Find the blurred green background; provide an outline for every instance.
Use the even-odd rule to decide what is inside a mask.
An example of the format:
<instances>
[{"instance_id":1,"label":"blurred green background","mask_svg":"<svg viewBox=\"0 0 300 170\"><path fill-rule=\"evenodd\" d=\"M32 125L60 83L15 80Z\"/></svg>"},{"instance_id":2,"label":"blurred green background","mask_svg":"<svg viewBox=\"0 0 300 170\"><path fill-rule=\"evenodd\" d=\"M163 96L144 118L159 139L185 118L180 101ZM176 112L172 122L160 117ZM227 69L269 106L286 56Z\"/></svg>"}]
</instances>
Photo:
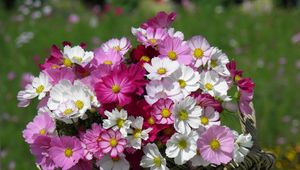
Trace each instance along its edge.
<instances>
[{"instance_id":1,"label":"blurred green background","mask_svg":"<svg viewBox=\"0 0 300 170\"><path fill-rule=\"evenodd\" d=\"M52 44L59 44L63 41L67 40L77 44L81 42L87 43L89 50L97 47L103 42L113 37L119 38L127 35L135 45L136 42L130 31L132 25L136 27L160 10L177 12L177 19L173 25L175 29L182 31L185 35L185 40L196 34L204 35L211 44L220 48L232 59L237 60L239 68L244 69L246 77L251 77L256 82L254 103L257 114L257 120L260 143L265 149L275 152L278 158L276 165L276 169L300 169L300 135L299 131L300 111L299 92L300 88L300 2L296 0L177 0L110 0L105 1L97 0L50 0L46 1L34 0L3 0L0 6L0 138L0 169L6 170L15 169L21 170L34 169L34 159L31 155L28 147L22 137L22 131L26 125L36 114L36 103L32 103L30 107L23 109L17 107L16 94L21 89L20 84L23 73L28 72L38 76L39 69L37 65L45 60ZM225 115L226 122L238 128L238 118L232 115Z\"/></svg>"}]
</instances>

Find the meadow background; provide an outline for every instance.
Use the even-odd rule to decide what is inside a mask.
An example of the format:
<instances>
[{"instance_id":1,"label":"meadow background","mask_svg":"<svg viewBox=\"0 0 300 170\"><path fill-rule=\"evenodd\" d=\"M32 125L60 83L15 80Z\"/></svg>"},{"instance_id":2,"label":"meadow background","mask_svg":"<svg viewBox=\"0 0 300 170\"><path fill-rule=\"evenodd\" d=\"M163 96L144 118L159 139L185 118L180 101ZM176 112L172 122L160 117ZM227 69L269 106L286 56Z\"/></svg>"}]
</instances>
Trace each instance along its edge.
<instances>
[{"instance_id":1,"label":"meadow background","mask_svg":"<svg viewBox=\"0 0 300 170\"><path fill-rule=\"evenodd\" d=\"M280 0L265 0L247 1L240 4L233 3L229 0L209 0L181 1L184 3L162 0L147 0L143 1L131 0L112 0L103 6L96 5L91 1L64 0L34 1L27 0L23 1L17 0L12 9L7 10L4 2L0 4L0 170L10 170L15 169L19 170L34 169L34 160L29 151L29 147L25 143L22 137L22 131L26 125L36 115L35 102L25 109L17 108L16 94L21 88L20 84L22 75L26 72L38 75L38 66L48 55L52 44L60 45L62 41L68 40L76 44L83 42L87 43L89 49L95 48L112 37L119 38L126 35L136 44L130 30L132 26L136 27L145 20L161 10L177 12L177 19L173 26L184 33L186 39L197 34L205 36L211 44L220 48L232 59L237 60L239 68L244 69L246 77L251 77L256 84L254 104L257 114L258 133L261 145L267 150L273 151L277 156L276 169L300 169L300 101L300 18L300 6L280 4ZM232 126L238 127L238 118L232 114L224 115L224 119Z\"/></svg>"}]
</instances>

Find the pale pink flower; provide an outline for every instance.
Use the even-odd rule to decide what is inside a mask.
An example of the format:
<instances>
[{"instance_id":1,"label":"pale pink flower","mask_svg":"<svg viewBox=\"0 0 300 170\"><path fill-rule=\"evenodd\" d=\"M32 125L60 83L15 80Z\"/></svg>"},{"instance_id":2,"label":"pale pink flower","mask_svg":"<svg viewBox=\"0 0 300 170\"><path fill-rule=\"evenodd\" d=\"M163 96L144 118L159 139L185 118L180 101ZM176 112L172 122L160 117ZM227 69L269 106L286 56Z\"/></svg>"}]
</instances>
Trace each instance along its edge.
<instances>
[{"instance_id":1,"label":"pale pink flower","mask_svg":"<svg viewBox=\"0 0 300 170\"><path fill-rule=\"evenodd\" d=\"M147 47L149 46L153 46L153 47L157 45L162 43L162 42L166 37L168 35L165 29L157 28L158 29L151 28L147 28L145 31L145 33L140 32L142 31L137 32L137 40Z\"/></svg>"},{"instance_id":2,"label":"pale pink flower","mask_svg":"<svg viewBox=\"0 0 300 170\"><path fill-rule=\"evenodd\" d=\"M108 41L101 45L101 47L103 50L103 51L107 52L111 50L113 50L122 54L123 55L125 55L131 47L132 47L130 42L127 38L123 37L121 39L117 39L115 38L111 39Z\"/></svg>"}]
</instances>

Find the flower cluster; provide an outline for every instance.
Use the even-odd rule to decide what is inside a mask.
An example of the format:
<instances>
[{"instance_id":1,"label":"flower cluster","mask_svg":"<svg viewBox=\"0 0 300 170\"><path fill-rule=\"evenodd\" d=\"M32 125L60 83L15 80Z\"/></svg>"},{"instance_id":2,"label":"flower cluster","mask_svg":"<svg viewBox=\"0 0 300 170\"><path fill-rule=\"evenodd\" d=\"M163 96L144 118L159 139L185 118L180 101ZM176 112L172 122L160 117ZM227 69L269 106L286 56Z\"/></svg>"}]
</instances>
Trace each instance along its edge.
<instances>
[{"instance_id":1,"label":"flower cluster","mask_svg":"<svg viewBox=\"0 0 300 170\"><path fill-rule=\"evenodd\" d=\"M17 96L20 107L27 107L35 97L39 100L37 116L27 126L23 133L25 140L30 146L31 152L36 158L36 163L43 169L91 169L96 166L104 170L117 169L140 169L140 167L154 169L167 169L171 167L170 162L176 165L182 165L188 163L193 166L216 166L233 161L240 164L252 148L253 143L251 134L239 134L221 123L221 115L224 110L238 112L242 114L252 114L251 103L253 96L254 84L250 78L243 78L241 70L236 70L236 63L228 59L227 55L217 48L213 46L202 36L194 36L188 40L184 40L184 34L170 27L176 17L175 13L168 14L160 11L157 16L142 24L137 28L132 28L132 32L139 43L134 49L127 38L112 39L104 43L98 48L92 51L88 51L85 44L73 45L69 42L63 42L63 47L52 46L50 55L40 67L41 71L38 77L31 77L24 88Z\"/></svg>"}]
</instances>

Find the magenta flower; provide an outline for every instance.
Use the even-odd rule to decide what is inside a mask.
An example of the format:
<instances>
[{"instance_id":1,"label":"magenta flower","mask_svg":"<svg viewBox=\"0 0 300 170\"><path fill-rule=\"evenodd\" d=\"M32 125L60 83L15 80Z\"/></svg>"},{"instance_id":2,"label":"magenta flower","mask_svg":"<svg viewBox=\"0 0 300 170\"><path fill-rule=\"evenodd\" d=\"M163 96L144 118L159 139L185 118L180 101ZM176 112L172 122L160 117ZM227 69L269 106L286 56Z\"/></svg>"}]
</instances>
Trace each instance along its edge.
<instances>
[{"instance_id":1,"label":"magenta flower","mask_svg":"<svg viewBox=\"0 0 300 170\"><path fill-rule=\"evenodd\" d=\"M101 137L102 139L100 142L100 146L104 154L105 153L110 153L111 158L112 157L116 157L121 153L124 151L125 146L127 143L126 139L122 138L120 131L115 131L111 129L108 130L102 133Z\"/></svg>"},{"instance_id":2,"label":"magenta flower","mask_svg":"<svg viewBox=\"0 0 300 170\"><path fill-rule=\"evenodd\" d=\"M234 143L234 136L232 132L229 128L221 126L215 125L213 126L212 126L203 133L199 138L197 142L197 145L203 159L211 163L218 165L223 164L221 163L226 164L231 161L233 157Z\"/></svg>"},{"instance_id":3,"label":"magenta flower","mask_svg":"<svg viewBox=\"0 0 300 170\"><path fill-rule=\"evenodd\" d=\"M169 14L168 14L165 12L158 12L156 16L150 19L146 22L141 25L141 28L145 29L149 27L156 28L168 28L176 18L176 14L177 13L173 12Z\"/></svg>"},{"instance_id":4,"label":"magenta flower","mask_svg":"<svg viewBox=\"0 0 300 170\"><path fill-rule=\"evenodd\" d=\"M239 109L242 114L252 114L253 111L250 105L253 99L253 92L249 92L242 90L238 91L240 92L239 99Z\"/></svg>"},{"instance_id":5,"label":"magenta flower","mask_svg":"<svg viewBox=\"0 0 300 170\"><path fill-rule=\"evenodd\" d=\"M195 99L197 104L199 105L203 108L209 107L213 107L217 112L221 113L223 110L223 109L220 103L213 97L209 94L205 93L201 94L194 94L193 96Z\"/></svg>"},{"instance_id":6,"label":"magenta flower","mask_svg":"<svg viewBox=\"0 0 300 170\"><path fill-rule=\"evenodd\" d=\"M171 37L167 37L163 42L160 48L159 49L160 54L162 55L158 56L162 58L167 57L172 60L176 60L180 63L187 65L189 65L192 61L191 50L187 44L187 43L176 37L172 38Z\"/></svg>"},{"instance_id":7,"label":"magenta flower","mask_svg":"<svg viewBox=\"0 0 300 170\"><path fill-rule=\"evenodd\" d=\"M80 159L78 163L74 166L69 169L70 170L91 170L93 169L93 165L92 161L84 160L85 159Z\"/></svg>"},{"instance_id":8,"label":"magenta flower","mask_svg":"<svg viewBox=\"0 0 300 170\"><path fill-rule=\"evenodd\" d=\"M84 157L84 153L80 140L75 137L65 136L61 136L63 137L55 137L51 139L51 146L49 149L49 154L52 159L57 166L62 168L62 170L66 170L69 169L78 163L80 159Z\"/></svg>"},{"instance_id":9,"label":"magenta flower","mask_svg":"<svg viewBox=\"0 0 300 170\"><path fill-rule=\"evenodd\" d=\"M172 114L173 106L173 101L169 99L161 99L152 105L152 111L151 113L156 120L156 123L161 124L170 124L174 123L174 118Z\"/></svg>"},{"instance_id":10,"label":"magenta flower","mask_svg":"<svg viewBox=\"0 0 300 170\"><path fill-rule=\"evenodd\" d=\"M37 137L41 135L47 135L53 133L55 129L55 123L48 113L43 113L38 115L34 118L33 122L28 123L25 130L23 132L23 136L26 142L30 144L32 144Z\"/></svg>"},{"instance_id":11,"label":"magenta flower","mask_svg":"<svg viewBox=\"0 0 300 170\"><path fill-rule=\"evenodd\" d=\"M81 137L81 141L85 144L87 151L92 153L97 159L101 159L103 155L102 151L99 145L99 142L103 139L101 138L101 134L103 131L102 126L95 123L93 123L91 129L88 129Z\"/></svg>"},{"instance_id":12,"label":"magenta flower","mask_svg":"<svg viewBox=\"0 0 300 170\"><path fill-rule=\"evenodd\" d=\"M95 84L95 90L98 101L102 104L112 103L116 102L121 106L123 106L131 102L131 95L135 92L136 88L134 81L126 74L121 72L119 68L115 68L110 75L103 77L100 82Z\"/></svg>"},{"instance_id":13,"label":"magenta flower","mask_svg":"<svg viewBox=\"0 0 300 170\"><path fill-rule=\"evenodd\" d=\"M167 34L166 30L159 28L155 29L150 27L145 30L145 34L144 34L141 32L137 32L137 40L147 47L150 46L154 47L155 46L162 43L162 41L166 38Z\"/></svg>"},{"instance_id":14,"label":"magenta flower","mask_svg":"<svg viewBox=\"0 0 300 170\"><path fill-rule=\"evenodd\" d=\"M48 136L38 136L35 140L30 146L31 152L35 157L36 159L36 163L40 165L43 170L54 170L55 166L55 165L52 159L50 158L48 148L49 150L50 146L51 138Z\"/></svg>"},{"instance_id":15,"label":"magenta flower","mask_svg":"<svg viewBox=\"0 0 300 170\"><path fill-rule=\"evenodd\" d=\"M116 51L111 49L105 52L102 48L97 48L94 52L94 57L92 61L91 60L92 66L98 67L103 64L106 65L112 66L119 65L121 63L122 59L122 57L120 53Z\"/></svg>"}]
</instances>

